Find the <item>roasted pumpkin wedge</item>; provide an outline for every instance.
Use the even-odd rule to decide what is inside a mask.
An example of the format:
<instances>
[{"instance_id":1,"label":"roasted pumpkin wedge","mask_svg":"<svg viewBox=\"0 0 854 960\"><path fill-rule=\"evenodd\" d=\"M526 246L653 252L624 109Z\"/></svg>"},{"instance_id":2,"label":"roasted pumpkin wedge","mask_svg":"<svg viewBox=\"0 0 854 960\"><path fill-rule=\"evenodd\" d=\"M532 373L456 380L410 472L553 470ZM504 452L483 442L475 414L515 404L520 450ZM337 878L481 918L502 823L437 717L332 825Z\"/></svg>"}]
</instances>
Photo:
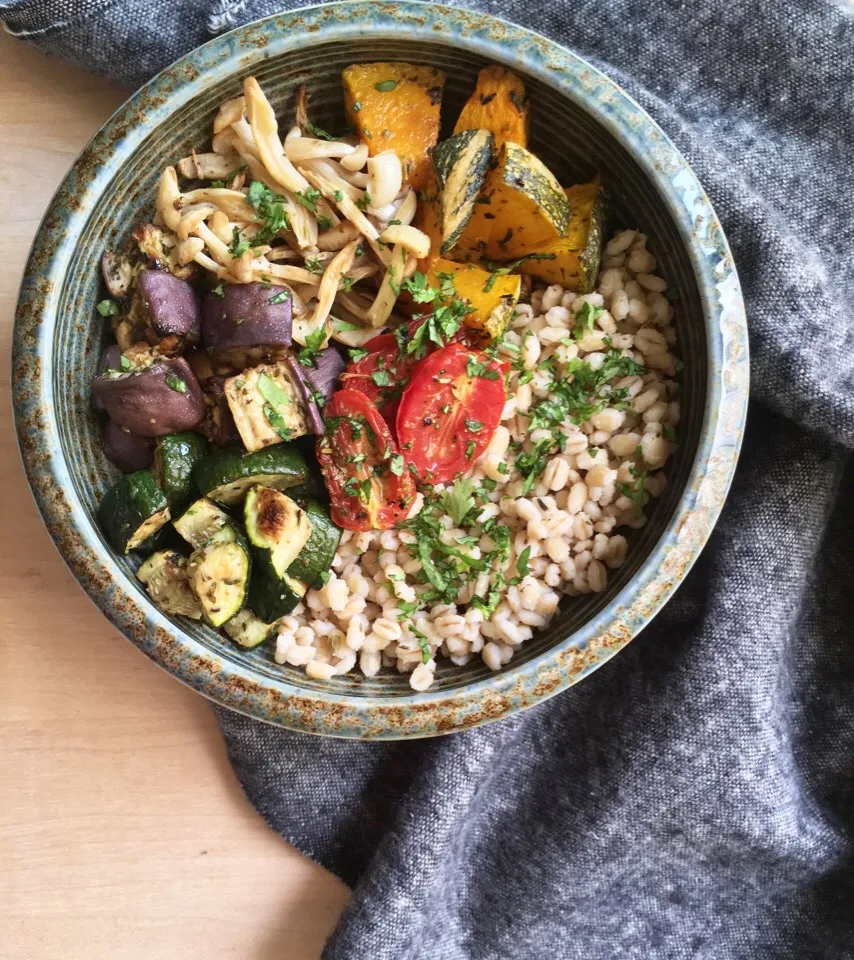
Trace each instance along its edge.
<instances>
[{"instance_id":1,"label":"roasted pumpkin wedge","mask_svg":"<svg viewBox=\"0 0 854 960\"><path fill-rule=\"evenodd\" d=\"M472 214L483 184L494 151L494 138L488 130L466 130L438 144L433 150L433 163L440 191L439 200L441 227L441 238L440 253L444 254L451 250L460 238Z\"/></svg>"},{"instance_id":2,"label":"roasted pumpkin wedge","mask_svg":"<svg viewBox=\"0 0 854 960\"><path fill-rule=\"evenodd\" d=\"M518 266L519 272L535 277L549 284L558 284L580 293L588 293L593 289L599 271L606 206L606 197L602 183L598 179L588 183L575 185L565 190L572 212L565 236L527 251L540 256L526 260Z\"/></svg>"},{"instance_id":3,"label":"roasted pumpkin wedge","mask_svg":"<svg viewBox=\"0 0 854 960\"><path fill-rule=\"evenodd\" d=\"M508 141L501 147L496 166L488 174L472 215L460 240L453 250L453 258L459 260L477 260L485 257L494 260L509 260L518 258L564 235L570 218L570 205L565 193L555 177L537 157L519 145Z\"/></svg>"},{"instance_id":4,"label":"roasted pumpkin wedge","mask_svg":"<svg viewBox=\"0 0 854 960\"><path fill-rule=\"evenodd\" d=\"M476 88L463 108L454 129L454 134L471 129L486 129L494 135L496 148L500 148L508 140L522 147L527 147L528 137L528 106L524 83L517 75L497 65L492 65L479 71Z\"/></svg>"},{"instance_id":5,"label":"roasted pumpkin wedge","mask_svg":"<svg viewBox=\"0 0 854 960\"><path fill-rule=\"evenodd\" d=\"M361 140L366 143L371 156L391 149L400 156L405 181L417 190L424 189L429 179L431 166L429 152L438 140L442 94L446 77L443 72L435 68L400 62L381 62L350 65L341 74L348 122L356 129Z\"/></svg>"},{"instance_id":6,"label":"roasted pumpkin wedge","mask_svg":"<svg viewBox=\"0 0 854 960\"><path fill-rule=\"evenodd\" d=\"M419 259L417 269L423 273L428 273L434 262L440 257L441 235L441 214L435 173L431 168L429 181L419 198L413 225L429 236L431 247L427 257Z\"/></svg>"},{"instance_id":7,"label":"roasted pumpkin wedge","mask_svg":"<svg viewBox=\"0 0 854 960\"><path fill-rule=\"evenodd\" d=\"M466 300L475 309L464 317L465 326L486 338L493 339L501 335L511 319L514 307L519 298L522 280L518 275L491 273L474 264L462 264L443 258L436 260L428 276L430 286L441 287L441 277L452 276L457 297Z\"/></svg>"}]
</instances>

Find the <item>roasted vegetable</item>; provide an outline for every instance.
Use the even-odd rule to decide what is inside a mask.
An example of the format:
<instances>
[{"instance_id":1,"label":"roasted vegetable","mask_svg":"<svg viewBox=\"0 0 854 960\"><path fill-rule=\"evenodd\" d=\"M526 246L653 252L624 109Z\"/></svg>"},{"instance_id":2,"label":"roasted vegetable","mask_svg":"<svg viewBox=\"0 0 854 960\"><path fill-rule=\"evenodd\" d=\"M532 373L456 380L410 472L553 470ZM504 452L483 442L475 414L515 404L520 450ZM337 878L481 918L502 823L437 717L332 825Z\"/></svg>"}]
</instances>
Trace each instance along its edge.
<instances>
[{"instance_id":1,"label":"roasted vegetable","mask_svg":"<svg viewBox=\"0 0 854 960\"><path fill-rule=\"evenodd\" d=\"M309 538L296 558L290 565L287 571L289 575L307 583L310 587L319 588L323 582L323 577L330 569L341 538L341 529L334 524L329 515L328 509L314 499L304 503L305 512L310 522L311 530Z\"/></svg>"},{"instance_id":2,"label":"roasted vegetable","mask_svg":"<svg viewBox=\"0 0 854 960\"><path fill-rule=\"evenodd\" d=\"M606 199L603 187L598 179L592 182L573 186L565 190L572 212L565 236L527 251L536 256L520 264L518 268L520 272L533 276L549 284L560 284L566 288L583 294L591 291L596 284L601 256L604 222L606 211Z\"/></svg>"},{"instance_id":3,"label":"roasted vegetable","mask_svg":"<svg viewBox=\"0 0 854 960\"><path fill-rule=\"evenodd\" d=\"M453 252L454 259L462 260L486 257L495 260L508 260L518 258L563 235L569 222L570 210L566 195L554 176L537 157L518 145L508 141L501 147L496 167L489 172L468 225Z\"/></svg>"},{"instance_id":4,"label":"roasted vegetable","mask_svg":"<svg viewBox=\"0 0 854 960\"><path fill-rule=\"evenodd\" d=\"M125 372L107 371L95 378L93 385L93 405L104 410L116 424L139 436L155 436L191 429L198 425L204 417L205 409L203 394L189 366L182 357L155 361L150 366Z\"/></svg>"},{"instance_id":5,"label":"roasted vegetable","mask_svg":"<svg viewBox=\"0 0 854 960\"><path fill-rule=\"evenodd\" d=\"M305 459L297 449L290 445L280 445L247 454L238 449L229 449L216 451L197 463L193 472L196 483L202 494L227 506L232 506L241 502L249 489L257 484L278 489L286 489L304 484L309 476Z\"/></svg>"},{"instance_id":6,"label":"roasted vegetable","mask_svg":"<svg viewBox=\"0 0 854 960\"><path fill-rule=\"evenodd\" d=\"M206 498L201 498L192 503L180 517L172 522L176 531L195 549L199 548L231 521L229 516L215 504Z\"/></svg>"},{"instance_id":7,"label":"roasted vegetable","mask_svg":"<svg viewBox=\"0 0 854 960\"><path fill-rule=\"evenodd\" d=\"M153 473L168 501L172 514L176 515L185 508L192 498L196 489L192 474L194 465L209 453L209 446L204 437L198 433L190 431L160 436L155 448Z\"/></svg>"},{"instance_id":8,"label":"roasted vegetable","mask_svg":"<svg viewBox=\"0 0 854 960\"><path fill-rule=\"evenodd\" d=\"M168 501L149 470L141 470L122 477L105 495L98 509L98 521L107 538L115 550L123 555L136 548L170 520Z\"/></svg>"},{"instance_id":9,"label":"roasted vegetable","mask_svg":"<svg viewBox=\"0 0 854 960\"><path fill-rule=\"evenodd\" d=\"M317 393L308 378L306 369L292 356L288 356L285 361L288 367L291 379L302 403L308 434L321 435L324 430L324 424L320 409L326 399Z\"/></svg>"},{"instance_id":10,"label":"roasted vegetable","mask_svg":"<svg viewBox=\"0 0 854 960\"><path fill-rule=\"evenodd\" d=\"M258 283L224 285L221 293L211 292L204 298L202 318L202 337L204 345L211 353L215 365L224 365L230 369L241 369L258 361L271 358L281 359L292 340L292 296L286 287Z\"/></svg>"},{"instance_id":11,"label":"roasted vegetable","mask_svg":"<svg viewBox=\"0 0 854 960\"><path fill-rule=\"evenodd\" d=\"M200 313L197 297L190 284L176 277L167 270L141 270L137 277L133 307L141 323L140 338L153 345L157 345L162 354L180 353L189 346L198 342L200 334Z\"/></svg>"},{"instance_id":12,"label":"roasted vegetable","mask_svg":"<svg viewBox=\"0 0 854 960\"><path fill-rule=\"evenodd\" d=\"M292 612L300 602L307 591L307 584L287 575L279 578L269 572L257 570L251 579L248 603L249 607L262 621L273 622Z\"/></svg>"},{"instance_id":13,"label":"roasted vegetable","mask_svg":"<svg viewBox=\"0 0 854 960\"><path fill-rule=\"evenodd\" d=\"M218 446L225 446L241 441L225 392L226 377L212 377L206 384L205 394L206 412L205 418L199 429L207 438L210 442Z\"/></svg>"},{"instance_id":14,"label":"roasted vegetable","mask_svg":"<svg viewBox=\"0 0 854 960\"><path fill-rule=\"evenodd\" d=\"M455 134L465 130L486 129L494 135L496 148L500 148L506 140L527 148L528 130L528 108L524 83L517 75L497 65L484 67L479 73L475 90L462 109L454 129Z\"/></svg>"},{"instance_id":15,"label":"roasted vegetable","mask_svg":"<svg viewBox=\"0 0 854 960\"><path fill-rule=\"evenodd\" d=\"M308 431L302 404L298 396L286 363L282 361L276 364L259 366L247 369L237 375L226 380L224 390L235 424L246 449L251 452L303 435Z\"/></svg>"},{"instance_id":16,"label":"roasted vegetable","mask_svg":"<svg viewBox=\"0 0 854 960\"><path fill-rule=\"evenodd\" d=\"M251 571L250 549L246 541L234 523L227 523L192 554L187 565L190 588L199 601L205 621L215 627L219 627L240 611L246 601Z\"/></svg>"},{"instance_id":17,"label":"roasted vegetable","mask_svg":"<svg viewBox=\"0 0 854 960\"><path fill-rule=\"evenodd\" d=\"M123 300L129 295L137 270L126 256L110 251L105 251L101 259L102 274L105 285L111 297L117 300Z\"/></svg>"},{"instance_id":18,"label":"roasted vegetable","mask_svg":"<svg viewBox=\"0 0 854 960\"><path fill-rule=\"evenodd\" d=\"M440 256L440 249L442 237L441 222L441 213L438 192L438 186L435 181L435 173L432 173L431 180L418 204L413 224L430 238L431 247L427 257L418 260L417 269L423 273L427 273Z\"/></svg>"},{"instance_id":19,"label":"roasted vegetable","mask_svg":"<svg viewBox=\"0 0 854 960\"><path fill-rule=\"evenodd\" d=\"M441 243L440 252L444 254L451 250L460 238L471 217L483 184L494 150L494 138L488 130L466 130L437 145L433 153L433 162L440 190L439 202L441 217Z\"/></svg>"},{"instance_id":20,"label":"roasted vegetable","mask_svg":"<svg viewBox=\"0 0 854 960\"><path fill-rule=\"evenodd\" d=\"M103 447L105 456L124 473L130 473L147 468L152 462L152 450L146 439L129 433L109 419L104 427Z\"/></svg>"},{"instance_id":21,"label":"roasted vegetable","mask_svg":"<svg viewBox=\"0 0 854 960\"><path fill-rule=\"evenodd\" d=\"M438 259L428 275L428 284L441 289L441 274L443 278L451 277L457 297L468 302L475 309L463 318L464 325L469 329L492 339L499 337L508 325L521 290L521 278L510 273L502 274L491 273L473 264L461 264L445 259Z\"/></svg>"},{"instance_id":22,"label":"roasted vegetable","mask_svg":"<svg viewBox=\"0 0 854 960\"><path fill-rule=\"evenodd\" d=\"M248 609L243 609L223 624L224 632L237 644L244 649L253 649L264 643L275 632L278 622L266 623L260 619Z\"/></svg>"},{"instance_id":23,"label":"roasted vegetable","mask_svg":"<svg viewBox=\"0 0 854 960\"><path fill-rule=\"evenodd\" d=\"M331 345L318 353L314 360L314 365L306 367L307 375L314 390L324 398L327 403L338 386L339 377L348 363L343 351L339 347Z\"/></svg>"},{"instance_id":24,"label":"roasted vegetable","mask_svg":"<svg viewBox=\"0 0 854 960\"><path fill-rule=\"evenodd\" d=\"M154 553L138 568L137 577L146 587L148 593L156 605L166 614L186 616L193 619L201 619L202 610L198 600L190 589L187 567L187 558L173 550L163 550Z\"/></svg>"},{"instance_id":25,"label":"roasted vegetable","mask_svg":"<svg viewBox=\"0 0 854 960\"><path fill-rule=\"evenodd\" d=\"M305 510L281 491L257 485L248 490L244 504L244 518L247 535L261 570L265 570L280 578L286 574L291 564L297 557L309 539L311 532L311 523Z\"/></svg>"},{"instance_id":26,"label":"roasted vegetable","mask_svg":"<svg viewBox=\"0 0 854 960\"><path fill-rule=\"evenodd\" d=\"M430 170L429 150L436 144L439 132L441 100L446 77L443 72L435 68L399 62L381 62L348 66L341 74L348 123L356 129L362 141L366 143L371 156L390 150L398 154L402 162L404 180L417 190L423 189L428 181Z\"/></svg>"},{"instance_id":27,"label":"roasted vegetable","mask_svg":"<svg viewBox=\"0 0 854 960\"><path fill-rule=\"evenodd\" d=\"M138 247L139 252L150 267L169 270L173 274L180 279L190 281L196 277L198 270L194 263L182 264L178 260L176 251L177 237L158 226L151 223L143 223L138 225L131 231L131 235Z\"/></svg>"}]
</instances>

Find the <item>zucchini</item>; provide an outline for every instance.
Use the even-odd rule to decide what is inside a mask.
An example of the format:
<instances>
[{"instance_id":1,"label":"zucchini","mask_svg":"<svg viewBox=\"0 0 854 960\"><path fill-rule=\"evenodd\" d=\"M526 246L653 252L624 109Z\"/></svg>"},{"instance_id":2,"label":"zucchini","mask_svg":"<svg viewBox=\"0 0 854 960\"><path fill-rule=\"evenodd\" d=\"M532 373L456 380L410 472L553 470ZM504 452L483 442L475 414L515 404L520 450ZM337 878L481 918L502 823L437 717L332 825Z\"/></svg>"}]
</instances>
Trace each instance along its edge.
<instances>
[{"instance_id":1,"label":"zucchini","mask_svg":"<svg viewBox=\"0 0 854 960\"><path fill-rule=\"evenodd\" d=\"M283 577L308 541L312 530L311 523L305 510L279 490L258 485L251 488L245 497L244 516L247 535L262 568L269 568L271 573L279 578Z\"/></svg>"},{"instance_id":2,"label":"zucchini","mask_svg":"<svg viewBox=\"0 0 854 960\"><path fill-rule=\"evenodd\" d=\"M192 476L193 465L209 453L209 444L201 434L191 431L165 435L158 438L154 455L153 474L167 498L171 511L176 514L185 508L193 497L195 488Z\"/></svg>"},{"instance_id":3,"label":"zucchini","mask_svg":"<svg viewBox=\"0 0 854 960\"><path fill-rule=\"evenodd\" d=\"M162 550L152 554L138 569L137 577L146 587L148 594L159 608L168 615L180 615L195 619L201 619L202 610L198 600L190 589L187 568L187 558L173 550Z\"/></svg>"},{"instance_id":4,"label":"zucchini","mask_svg":"<svg viewBox=\"0 0 854 960\"><path fill-rule=\"evenodd\" d=\"M314 500L305 502L304 507L311 526L311 535L297 557L291 564L287 571L290 576L306 582L310 587L319 588L323 582L323 575L330 569L341 538L341 529L331 520L328 510L321 504Z\"/></svg>"},{"instance_id":5,"label":"zucchini","mask_svg":"<svg viewBox=\"0 0 854 960\"><path fill-rule=\"evenodd\" d=\"M232 522L230 517L222 510L208 499L203 498L195 501L178 519L173 521L174 529L195 549L200 548L224 527Z\"/></svg>"},{"instance_id":6,"label":"zucchini","mask_svg":"<svg viewBox=\"0 0 854 960\"><path fill-rule=\"evenodd\" d=\"M226 506L233 506L240 502L250 488L258 484L277 489L285 489L307 482L309 474L305 459L293 446L279 444L253 453L245 454L237 448L229 448L211 453L195 465L193 475L199 490L202 494Z\"/></svg>"},{"instance_id":7,"label":"zucchini","mask_svg":"<svg viewBox=\"0 0 854 960\"><path fill-rule=\"evenodd\" d=\"M104 496L97 513L98 521L108 540L116 551L125 554L142 544L169 521L170 514L168 502L149 469L145 469L123 476Z\"/></svg>"},{"instance_id":8,"label":"zucchini","mask_svg":"<svg viewBox=\"0 0 854 960\"><path fill-rule=\"evenodd\" d=\"M262 621L273 622L292 612L302 599L308 588L307 584L286 574L283 578L276 577L269 569L263 570L258 569L253 576L250 585L248 606Z\"/></svg>"},{"instance_id":9,"label":"zucchini","mask_svg":"<svg viewBox=\"0 0 854 960\"><path fill-rule=\"evenodd\" d=\"M170 549L174 550L182 546L181 542L173 526L169 524L166 524L134 549L137 554L143 557L147 557L156 552L163 550Z\"/></svg>"},{"instance_id":10,"label":"zucchini","mask_svg":"<svg viewBox=\"0 0 854 960\"><path fill-rule=\"evenodd\" d=\"M200 603L204 620L214 627L219 627L238 613L246 602L252 566L249 546L246 540L234 524L227 523L191 555L187 566L190 588Z\"/></svg>"},{"instance_id":11,"label":"zucchini","mask_svg":"<svg viewBox=\"0 0 854 960\"><path fill-rule=\"evenodd\" d=\"M465 130L438 144L433 151L433 162L440 190L441 245L440 252L444 255L456 245L471 217L483 184L494 149L494 137L487 129Z\"/></svg>"},{"instance_id":12,"label":"zucchini","mask_svg":"<svg viewBox=\"0 0 854 960\"><path fill-rule=\"evenodd\" d=\"M230 638L241 647L245 649L252 649L261 645L273 634L277 626L277 622L265 623L248 609L243 609L223 625L223 629Z\"/></svg>"},{"instance_id":13,"label":"zucchini","mask_svg":"<svg viewBox=\"0 0 854 960\"><path fill-rule=\"evenodd\" d=\"M454 251L454 259L475 260L485 257L495 260L509 260L519 258L564 235L570 219L570 205L565 192L549 169L534 155L517 144L507 140L499 151L497 164L488 174L472 215Z\"/></svg>"},{"instance_id":14,"label":"zucchini","mask_svg":"<svg viewBox=\"0 0 854 960\"><path fill-rule=\"evenodd\" d=\"M307 426L302 404L297 390L292 381L285 361L274 364L261 365L246 370L225 380L224 393L238 432L246 449L251 452L292 439L307 433Z\"/></svg>"}]
</instances>

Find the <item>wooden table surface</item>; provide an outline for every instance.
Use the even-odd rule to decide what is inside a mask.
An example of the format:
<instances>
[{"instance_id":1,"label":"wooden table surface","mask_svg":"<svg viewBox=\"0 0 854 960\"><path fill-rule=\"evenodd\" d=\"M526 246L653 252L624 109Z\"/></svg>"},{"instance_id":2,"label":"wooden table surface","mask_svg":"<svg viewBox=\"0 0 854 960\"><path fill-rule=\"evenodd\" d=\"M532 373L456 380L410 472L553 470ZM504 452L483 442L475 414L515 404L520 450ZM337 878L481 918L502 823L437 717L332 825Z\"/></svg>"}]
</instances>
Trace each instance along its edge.
<instances>
[{"instance_id":1,"label":"wooden table surface","mask_svg":"<svg viewBox=\"0 0 854 960\"><path fill-rule=\"evenodd\" d=\"M156 667L119 635L77 586L42 527L19 461L9 410L9 348L18 283L31 240L56 185L88 139L125 97L127 92L46 57L0 34L0 325L4 406L0 421L0 488L3 492L0 568L0 954L1 960L165 960L237 958L241 960L306 960L317 956L348 895L345 886L276 837L248 805L230 768L209 704Z\"/></svg>"}]
</instances>

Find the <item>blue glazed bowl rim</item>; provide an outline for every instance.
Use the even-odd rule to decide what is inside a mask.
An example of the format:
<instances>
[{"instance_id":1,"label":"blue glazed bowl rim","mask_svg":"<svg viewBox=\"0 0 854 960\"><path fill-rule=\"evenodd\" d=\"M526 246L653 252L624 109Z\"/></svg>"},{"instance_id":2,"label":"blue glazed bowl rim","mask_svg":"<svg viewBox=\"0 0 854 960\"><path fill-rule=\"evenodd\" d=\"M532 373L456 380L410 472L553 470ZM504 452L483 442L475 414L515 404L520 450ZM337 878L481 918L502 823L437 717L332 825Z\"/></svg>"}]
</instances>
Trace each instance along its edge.
<instances>
[{"instance_id":1,"label":"blue glazed bowl rim","mask_svg":"<svg viewBox=\"0 0 854 960\"><path fill-rule=\"evenodd\" d=\"M586 676L629 642L668 600L701 551L723 506L740 449L748 395L747 325L737 276L728 245L712 206L688 164L660 128L622 88L580 57L538 34L486 14L431 3L354 1L300 9L247 24L190 52L135 93L96 134L59 187L46 216L35 239L22 283L13 344L13 399L22 458L39 509L61 554L92 600L127 638L180 680L219 703L253 717L303 732L370 739L422 737L469 728L510 714L548 698ZM75 492L53 417L37 415L53 409L53 333L67 261L101 193L132 151L167 117L209 85L247 69L254 61L298 48L305 38L345 41L370 32L372 36L401 36L449 44L539 79L587 111L627 148L656 187L688 252L702 300L708 350L707 402L699 444L685 490L668 526L637 573L604 609L577 631L530 660L464 686L386 698L337 693L333 688L314 689L258 674L249 660L222 656L183 632L136 589L103 541ZM40 372L38 385L23 384L15 372L36 361Z\"/></svg>"}]
</instances>

